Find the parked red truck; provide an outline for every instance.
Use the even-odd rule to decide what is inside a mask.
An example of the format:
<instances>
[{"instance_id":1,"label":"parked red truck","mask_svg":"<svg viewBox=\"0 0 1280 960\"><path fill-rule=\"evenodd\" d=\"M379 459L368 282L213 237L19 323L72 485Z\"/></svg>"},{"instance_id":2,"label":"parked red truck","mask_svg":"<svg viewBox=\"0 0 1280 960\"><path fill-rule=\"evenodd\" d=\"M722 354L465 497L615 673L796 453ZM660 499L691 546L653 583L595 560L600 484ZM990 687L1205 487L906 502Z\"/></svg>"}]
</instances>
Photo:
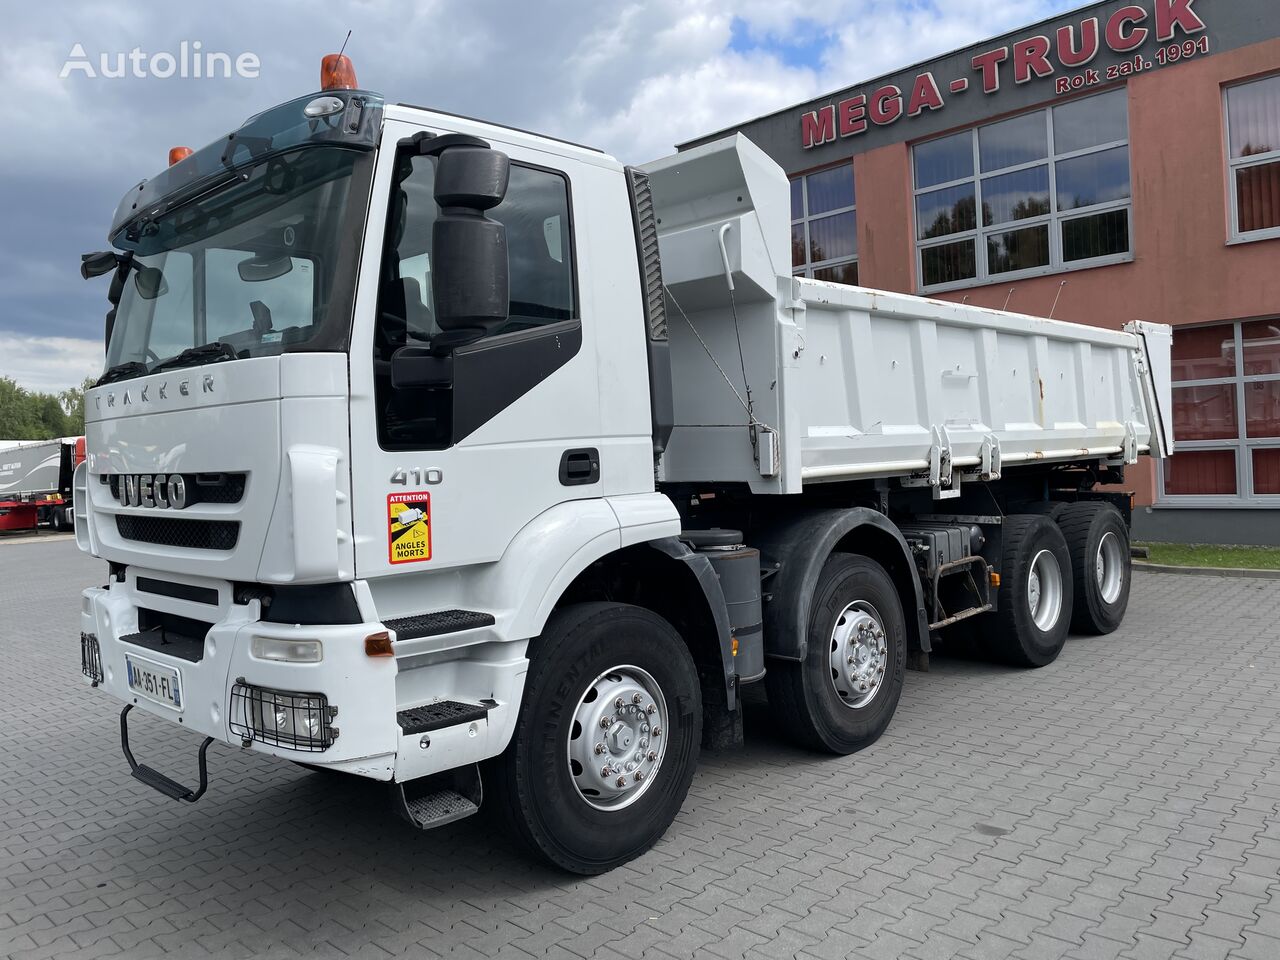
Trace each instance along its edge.
<instances>
[{"instance_id":1,"label":"parked red truck","mask_svg":"<svg viewBox=\"0 0 1280 960\"><path fill-rule=\"evenodd\" d=\"M0 449L0 531L36 529L40 524L47 524L56 530L71 530L74 525L71 490L74 470L85 458L85 440L82 436L17 444Z\"/></svg>"}]
</instances>

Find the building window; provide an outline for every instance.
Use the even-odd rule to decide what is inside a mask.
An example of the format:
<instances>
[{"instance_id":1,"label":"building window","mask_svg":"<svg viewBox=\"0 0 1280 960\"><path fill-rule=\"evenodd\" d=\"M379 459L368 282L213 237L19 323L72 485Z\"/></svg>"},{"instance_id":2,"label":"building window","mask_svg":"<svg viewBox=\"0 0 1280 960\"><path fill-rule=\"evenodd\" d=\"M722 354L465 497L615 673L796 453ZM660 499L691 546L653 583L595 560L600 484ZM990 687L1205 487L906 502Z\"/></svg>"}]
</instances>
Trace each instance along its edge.
<instances>
[{"instance_id":1,"label":"building window","mask_svg":"<svg viewBox=\"0 0 1280 960\"><path fill-rule=\"evenodd\" d=\"M1231 87L1225 91L1229 154L1229 174L1232 204L1232 240L1253 240L1280 237L1280 74L1271 77Z\"/></svg>"},{"instance_id":2,"label":"building window","mask_svg":"<svg viewBox=\"0 0 1280 960\"><path fill-rule=\"evenodd\" d=\"M791 180L793 274L852 285L858 284L857 225L854 178L852 164L846 164Z\"/></svg>"},{"instance_id":3,"label":"building window","mask_svg":"<svg viewBox=\"0 0 1280 960\"><path fill-rule=\"evenodd\" d=\"M1175 329L1173 345L1173 385L1175 456L1164 461L1160 483L1161 503L1177 505L1276 506L1280 501L1280 318Z\"/></svg>"},{"instance_id":4,"label":"building window","mask_svg":"<svg viewBox=\"0 0 1280 960\"><path fill-rule=\"evenodd\" d=\"M1126 90L1119 89L917 144L913 149L919 287L931 292L1132 259L1131 199Z\"/></svg>"}]
</instances>

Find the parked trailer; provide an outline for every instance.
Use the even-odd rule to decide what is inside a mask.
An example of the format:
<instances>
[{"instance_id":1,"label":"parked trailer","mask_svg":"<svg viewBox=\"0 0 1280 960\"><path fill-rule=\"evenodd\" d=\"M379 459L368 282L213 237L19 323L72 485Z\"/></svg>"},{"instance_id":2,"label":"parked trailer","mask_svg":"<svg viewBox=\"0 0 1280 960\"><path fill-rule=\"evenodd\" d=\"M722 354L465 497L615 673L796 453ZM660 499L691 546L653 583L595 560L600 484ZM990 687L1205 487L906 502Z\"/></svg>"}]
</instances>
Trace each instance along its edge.
<instances>
[{"instance_id":1,"label":"parked trailer","mask_svg":"<svg viewBox=\"0 0 1280 960\"><path fill-rule=\"evenodd\" d=\"M83 673L120 702L123 750L136 778L177 800L194 801L207 791L207 751L213 742L389 783L394 808L415 827L436 827L494 803L514 834L545 860L576 873L599 873L643 853L665 832L687 795L701 745L740 742L743 686L763 681L774 720L801 745L845 755L872 745L891 722L909 664L924 667L935 642L962 644L1015 665L1042 666L1058 656L1070 628L1105 634L1118 626L1129 599L1128 496L1107 491L1141 455L1169 453L1169 328L1146 323L1118 332L791 277L787 178L764 154L739 136L637 168L559 140L405 105L354 88L354 79L267 111L129 192L110 229L113 251L85 256L85 275L113 274L107 372L86 399L88 461L76 471L77 542L111 566L108 585L85 591L81 636ZM190 788L134 759L127 736L131 710L199 733L199 786Z\"/></svg>"},{"instance_id":2,"label":"parked trailer","mask_svg":"<svg viewBox=\"0 0 1280 960\"><path fill-rule=\"evenodd\" d=\"M84 437L43 441L9 443L0 441L0 530L34 529L41 524L47 524L56 530L71 529L74 522L72 502L72 482L75 468L84 458Z\"/></svg>"}]
</instances>

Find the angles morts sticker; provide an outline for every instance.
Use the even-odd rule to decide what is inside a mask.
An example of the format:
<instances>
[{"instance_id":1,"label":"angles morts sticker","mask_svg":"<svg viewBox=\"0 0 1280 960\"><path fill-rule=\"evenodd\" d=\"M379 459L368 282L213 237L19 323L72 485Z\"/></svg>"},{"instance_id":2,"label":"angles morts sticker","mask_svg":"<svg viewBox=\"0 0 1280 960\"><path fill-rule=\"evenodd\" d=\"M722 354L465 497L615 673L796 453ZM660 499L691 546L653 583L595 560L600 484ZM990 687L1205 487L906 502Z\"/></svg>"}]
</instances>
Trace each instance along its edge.
<instances>
[{"instance_id":1,"label":"angles morts sticker","mask_svg":"<svg viewBox=\"0 0 1280 960\"><path fill-rule=\"evenodd\" d=\"M389 563L395 564L428 561L431 557L431 535L430 492L422 491L389 494L387 498L388 518L388 539Z\"/></svg>"}]
</instances>

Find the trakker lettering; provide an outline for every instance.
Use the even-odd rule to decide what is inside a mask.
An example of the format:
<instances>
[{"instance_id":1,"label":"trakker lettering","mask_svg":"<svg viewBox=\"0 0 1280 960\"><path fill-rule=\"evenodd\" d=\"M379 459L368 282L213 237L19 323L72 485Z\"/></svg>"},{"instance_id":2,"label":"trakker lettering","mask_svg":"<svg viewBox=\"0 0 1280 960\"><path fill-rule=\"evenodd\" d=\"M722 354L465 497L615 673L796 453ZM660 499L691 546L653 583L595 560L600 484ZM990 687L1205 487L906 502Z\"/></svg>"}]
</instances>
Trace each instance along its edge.
<instances>
[{"instance_id":1,"label":"trakker lettering","mask_svg":"<svg viewBox=\"0 0 1280 960\"><path fill-rule=\"evenodd\" d=\"M905 95L906 84L887 83L800 114L801 141L805 149L868 132L869 125L885 126L945 108L944 88L954 97L980 87L984 95L997 95L1010 78L1016 86L1052 79L1056 95L1062 95L1211 52L1206 23L1195 8L1196 0L1149 0L1120 7L1107 18L1091 17L976 54L968 62L973 76L963 75L940 81L933 72L919 72ZM1089 67L1104 49L1116 54L1135 54L1132 59L1098 68ZM1153 41L1162 45L1149 56L1138 52Z\"/></svg>"}]
</instances>

